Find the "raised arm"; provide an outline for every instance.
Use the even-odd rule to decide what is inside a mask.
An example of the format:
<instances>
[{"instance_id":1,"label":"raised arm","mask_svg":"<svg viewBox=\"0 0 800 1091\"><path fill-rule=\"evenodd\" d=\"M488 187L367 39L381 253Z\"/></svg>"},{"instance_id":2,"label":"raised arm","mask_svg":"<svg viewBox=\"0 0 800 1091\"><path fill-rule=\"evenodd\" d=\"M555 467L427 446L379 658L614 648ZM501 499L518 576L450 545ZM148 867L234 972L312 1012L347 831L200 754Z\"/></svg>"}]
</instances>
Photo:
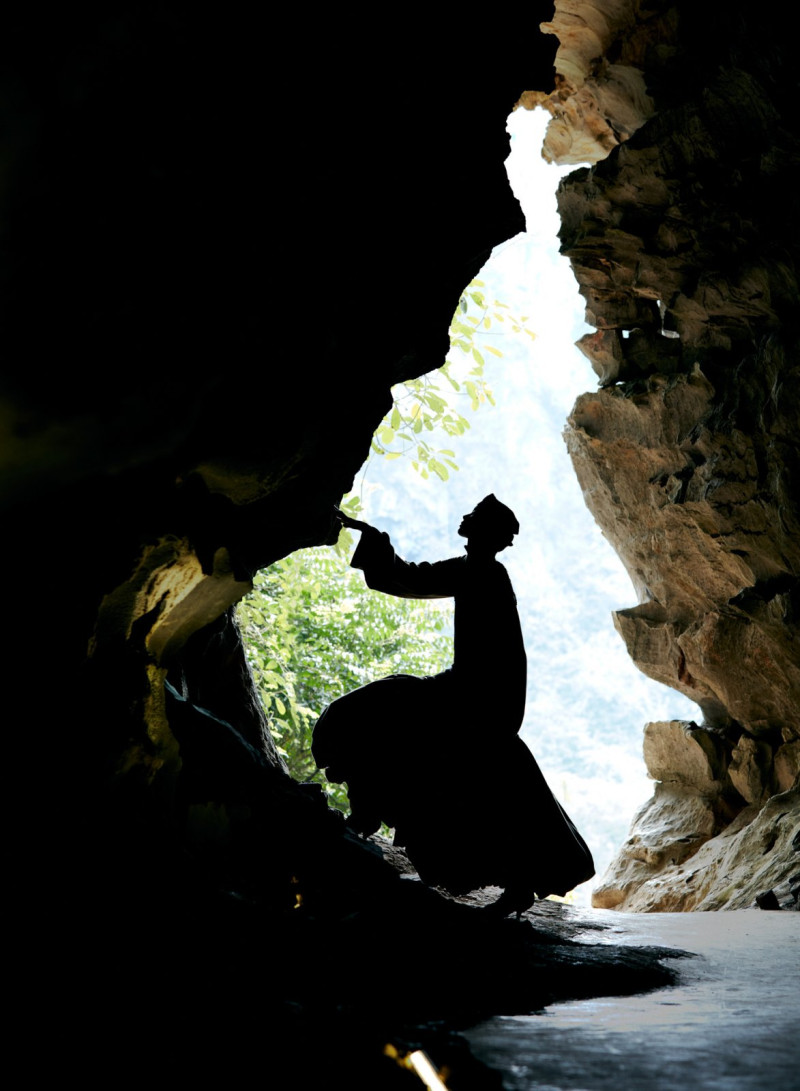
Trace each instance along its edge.
<instances>
[{"instance_id":1,"label":"raised arm","mask_svg":"<svg viewBox=\"0 0 800 1091\"><path fill-rule=\"evenodd\" d=\"M370 588L400 597L429 599L433 598L452 597L458 589L464 573L464 562L460 557L433 563L424 562L419 564L407 562L397 555L387 534L364 522L339 513L340 520L344 526L361 532L361 540L351 560L351 566L363 570L366 582Z\"/></svg>"}]
</instances>

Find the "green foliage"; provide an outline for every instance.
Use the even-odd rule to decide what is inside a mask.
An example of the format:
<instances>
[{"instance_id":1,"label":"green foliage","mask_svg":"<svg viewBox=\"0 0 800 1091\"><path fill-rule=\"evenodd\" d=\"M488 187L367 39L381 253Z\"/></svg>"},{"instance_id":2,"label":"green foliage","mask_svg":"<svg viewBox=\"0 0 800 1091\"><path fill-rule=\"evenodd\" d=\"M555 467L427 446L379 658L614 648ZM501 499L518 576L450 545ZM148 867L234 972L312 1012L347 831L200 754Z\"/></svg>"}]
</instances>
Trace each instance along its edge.
<instances>
[{"instance_id":1,"label":"green foliage","mask_svg":"<svg viewBox=\"0 0 800 1091\"><path fill-rule=\"evenodd\" d=\"M461 408L476 412L483 404L495 405L494 396L485 378L485 352L502 359L502 352L488 341L491 336L509 332L535 340L536 335L526 326L529 315L515 316L505 304L497 300L489 303L483 291L485 283L475 278L464 290L450 325L450 353L440 370L398 384L392 388L393 405L373 435L370 454L388 459L410 458L413 469L426 479L432 475L443 482L448 480L451 471L459 469L452 446L436 447L433 443L444 434L450 443L465 434L471 425ZM363 518L360 498L351 492L341 503L340 508L353 518ZM351 533L343 528L336 547L342 557L348 556L354 544ZM475 341L481 336L481 350Z\"/></svg>"},{"instance_id":2,"label":"green foliage","mask_svg":"<svg viewBox=\"0 0 800 1091\"><path fill-rule=\"evenodd\" d=\"M341 785L329 784L317 769L310 751L313 727L319 714L330 701L368 682L392 673L433 674L452 663L451 609L448 603L397 599L368 590L361 573L348 567L345 560L329 549L319 548L298 551L258 574L254 591L237 607L248 656L272 735L296 780L321 782L332 804L347 811L346 793Z\"/></svg>"},{"instance_id":3,"label":"green foliage","mask_svg":"<svg viewBox=\"0 0 800 1091\"><path fill-rule=\"evenodd\" d=\"M485 379L485 352L501 359L503 353L488 340L496 333L511 332L535 339L535 335L525 326L528 316L515 317L506 305L496 300L489 304L483 292L484 282L476 279L470 283L460 300L450 326L451 353L438 371L399 384L393 388L393 406L376 431L372 443L372 453L390 460L406 456L411 458L413 468L426 480L431 474L446 482L451 470L458 470L453 447L437 447L433 444L441 433L450 440L463 436L471 425L460 409L476 411L485 403L494 404L493 394Z\"/></svg>"}]
</instances>

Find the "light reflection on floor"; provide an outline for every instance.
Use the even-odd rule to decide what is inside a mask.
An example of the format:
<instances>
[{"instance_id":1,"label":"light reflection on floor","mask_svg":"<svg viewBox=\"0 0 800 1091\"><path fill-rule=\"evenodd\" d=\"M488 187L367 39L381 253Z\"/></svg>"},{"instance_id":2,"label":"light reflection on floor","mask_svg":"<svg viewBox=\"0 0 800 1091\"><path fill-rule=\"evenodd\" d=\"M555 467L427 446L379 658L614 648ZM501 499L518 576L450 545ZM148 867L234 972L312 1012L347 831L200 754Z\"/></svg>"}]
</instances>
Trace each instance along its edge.
<instances>
[{"instance_id":1,"label":"light reflection on floor","mask_svg":"<svg viewBox=\"0 0 800 1091\"><path fill-rule=\"evenodd\" d=\"M500 1017L478 1026L466 1034L475 1055L502 1072L507 1091L603 1091L647 1088L653 1091L760 1091L798 1091L800 1080L800 913L750 911L690 914L623 914L580 910L588 921L598 917L614 926L606 932L588 931L578 937L582 942L658 946L683 949L697 955L670 963L680 972L679 986L635 997L611 997L557 1004L537 1016Z\"/></svg>"}]
</instances>

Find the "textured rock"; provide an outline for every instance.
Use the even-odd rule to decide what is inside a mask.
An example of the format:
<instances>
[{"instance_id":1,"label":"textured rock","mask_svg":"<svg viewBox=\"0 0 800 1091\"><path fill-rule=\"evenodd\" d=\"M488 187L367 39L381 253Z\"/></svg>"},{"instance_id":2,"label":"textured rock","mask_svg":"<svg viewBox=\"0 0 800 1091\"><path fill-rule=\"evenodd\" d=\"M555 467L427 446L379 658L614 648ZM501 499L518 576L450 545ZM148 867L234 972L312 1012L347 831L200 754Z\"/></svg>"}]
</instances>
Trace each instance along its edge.
<instances>
[{"instance_id":1,"label":"textured rock","mask_svg":"<svg viewBox=\"0 0 800 1091\"><path fill-rule=\"evenodd\" d=\"M800 774L800 741L787 743L779 748L775 754L774 767L777 791L784 792L791 788L797 781Z\"/></svg>"},{"instance_id":2,"label":"textured rock","mask_svg":"<svg viewBox=\"0 0 800 1091\"><path fill-rule=\"evenodd\" d=\"M530 110L540 104L552 114L543 149L546 159L563 163L594 163L635 132L653 112L653 103L646 90L644 75L636 63L651 31L643 30L638 6L633 0L606 0L606 2L556 3L553 18L540 26L543 32L557 36L560 44L556 54L556 90L551 94L527 91L519 103ZM607 59L610 48L621 44L618 64Z\"/></svg>"},{"instance_id":3,"label":"textured rock","mask_svg":"<svg viewBox=\"0 0 800 1091\"><path fill-rule=\"evenodd\" d=\"M697 367L689 376L652 376L644 390L632 397L619 386L577 399L566 441L588 504L625 564L642 599L642 605L618 612L614 620L636 663L652 677L671 685L699 703L712 723L721 713L759 734L781 725L800 734L800 661L796 651L799 635L794 613L797 590L792 573L800 568L796 519L777 496L770 502L760 481L758 442L741 432L717 435L702 425L712 411L714 390Z\"/></svg>"},{"instance_id":4,"label":"textured rock","mask_svg":"<svg viewBox=\"0 0 800 1091\"><path fill-rule=\"evenodd\" d=\"M743 734L731 750L722 735L683 721L653 722L645 727L644 753L649 774L658 781L653 797L634 816L630 835L591 896L594 907L638 911L674 911L704 908L741 908L752 904L757 895L789 882L800 866L797 842L800 837L800 791L797 787L770 798L772 757L769 745ZM796 755L792 748L785 757L788 764Z\"/></svg>"},{"instance_id":5,"label":"textured rock","mask_svg":"<svg viewBox=\"0 0 800 1091\"><path fill-rule=\"evenodd\" d=\"M644 759L649 774L654 780L694 790L698 794L716 794L724 776L726 763L724 747L719 736L694 724L683 721L649 722L644 729Z\"/></svg>"},{"instance_id":6,"label":"textured rock","mask_svg":"<svg viewBox=\"0 0 800 1091\"><path fill-rule=\"evenodd\" d=\"M738 792L747 803L759 803L770 788L770 776L772 768L772 749L768 744L743 734L733 749L728 772L731 782Z\"/></svg>"},{"instance_id":7,"label":"textured rock","mask_svg":"<svg viewBox=\"0 0 800 1091\"><path fill-rule=\"evenodd\" d=\"M592 892L592 904L597 908L631 908L627 899L654 875L665 868L681 864L720 830L712 803L701 796L672 786L658 785L653 797L638 811L633 820L630 836L623 846L617 859Z\"/></svg>"},{"instance_id":8,"label":"textured rock","mask_svg":"<svg viewBox=\"0 0 800 1091\"><path fill-rule=\"evenodd\" d=\"M615 908L638 912L737 909L753 906L759 894L795 882L800 866L800 857L794 843L800 830L800 790L794 790L771 797L763 807L755 804L743 810L733 822L682 862L670 863L660 869L652 868L649 874L642 868L635 872L631 866L625 867L624 850L602 881L600 891L610 891L604 896L611 906L612 891L624 889L624 900L613 903Z\"/></svg>"},{"instance_id":9,"label":"textured rock","mask_svg":"<svg viewBox=\"0 0 800 1091\"><path fill-rule=\"evenodd\" d=\"M661 872L682 864L697 853L700 848L727 827L741 805L731 801L734 794L729 776L730 750L721 734L684 721L648 722L644 736L644 756L649 775L657 782L653 797L643 805L634 817L629 838L593 893L592 902L596 908L629 908L640 887ZM742 760L742 777L754 780L750 766ZM763 789L763 781L759 781L759 799Z\"/></svg>"},{"instance_id":10,"label":"textured rock","mask_svg":"<svg viewBox=\"0 0 800 1091\"><path fill-rule=\"evenodd\" d=\"M577 398L565 437L587 504L630 573L640 602L616 612L614 622L639 668L697 702L720 747L725 769L698 771L676 728L648 728L645 746L662 782L641 822L657 826L673 786L707 795L711 776L719 830L702 846L704 869L722 883L722 871L707 861L730 852L722 827L793 785L797 772L795 744L800 736L800 483L797 439L800 422L800 324L798 320L800 209L795 194L800 154L792 64L756 13L740 2L682 10L681 4L639 5L562 0L549 26L559 37L557 93L537 98L552 112L547 155L571 163L578 149L593 166L566 177L559 190L562 251L570 257L594 332L580 344L600 379L601 390ZM625 907L669 908L700 904L681 892L686 877L670 864L661 883L642 869L670 858L648 847L649 864L635 855L630 842L622 851L605 902L625 888ZM635 883L645 881L649 894L636 901ZM706 884L701 900L710 905L716 896ZM685 833L696 850L690 816Z\"/></svg>"}]
</instances>

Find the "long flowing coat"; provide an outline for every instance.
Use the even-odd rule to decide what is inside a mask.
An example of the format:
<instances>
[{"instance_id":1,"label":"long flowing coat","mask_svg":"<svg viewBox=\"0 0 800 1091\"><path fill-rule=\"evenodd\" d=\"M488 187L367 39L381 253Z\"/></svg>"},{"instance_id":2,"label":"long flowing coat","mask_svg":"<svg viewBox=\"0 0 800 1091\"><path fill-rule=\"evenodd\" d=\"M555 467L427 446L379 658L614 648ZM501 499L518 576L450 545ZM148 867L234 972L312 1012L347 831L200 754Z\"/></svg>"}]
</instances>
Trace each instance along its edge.
<instances>
[{"instance_id":1,"label":"long flowing coat","mask_svg":"<svg viewBox=\"0 0 800 1091\"><path fill-rule=\"evenodd\" d=\"M370 528L364 532L351 564L363 570L369 588L404 598L454 598L454 656L452 668L433 676L396 675L368 684L330 704L315 727L313 751L318 766L327 767L329 779L347 781L353 813L374 829L381 820L395 829L395 843L403 845L423 880L459 893L487 885L562 895L594 874L591 854L566 813L553 796L531 752L518 736L524 715L527 678L527 661L514 592L505 568L496 560L463 556L432 563L412 564L397 556L387 535Z\"/></svg>"}]
</instances>

